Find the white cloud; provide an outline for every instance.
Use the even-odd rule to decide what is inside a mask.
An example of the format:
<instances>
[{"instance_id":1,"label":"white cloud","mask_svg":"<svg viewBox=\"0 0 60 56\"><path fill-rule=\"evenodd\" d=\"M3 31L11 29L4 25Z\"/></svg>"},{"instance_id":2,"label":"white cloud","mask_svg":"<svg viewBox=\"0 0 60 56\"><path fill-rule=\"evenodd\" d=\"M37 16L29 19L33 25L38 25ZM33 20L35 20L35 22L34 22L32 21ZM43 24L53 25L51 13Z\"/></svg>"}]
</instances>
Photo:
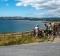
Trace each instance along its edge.
<instances>
[{"instance_id":1,"label":"white cloud","mask_svg":"<svg viewBox=\"0 0 60 56\"><path fill-rule=\"evenodd\" d=\"M51 9L55 9L60 7L60 0L21 0L21 2L19 2L15 5L18 6L29 6L30 4L31 7L35 7L37 10L37 8L40 9L49 9L47 10Z\"/></svg>"},{"instance_id":2,"label":"white cloud","mask_svg":"<svg viewBox=\"0 0 60 56\"><path fill-rule=\"evenodd\" d=\"M48 10L47 12L43 13L34 13L33 15L37 17L60 17L60 8L59 8L55 10Z\"/></svg>"},{"instance_id":3,"label":"white cloud","mask_svg":"<svg viewBox=\"0 0 60 56\"><path fill-rule=\"evenodd\" d=\"M19 0L21 1L17 3L16 6L29 6L33 7L37 10L43 10L41 9L45 10L49 10L47 11L49 12L43 13L48 16L48 15L53 16L53 15L56 16L60 16L59 11L60 13L60 0Z\"/></svg>"}]
</instances>

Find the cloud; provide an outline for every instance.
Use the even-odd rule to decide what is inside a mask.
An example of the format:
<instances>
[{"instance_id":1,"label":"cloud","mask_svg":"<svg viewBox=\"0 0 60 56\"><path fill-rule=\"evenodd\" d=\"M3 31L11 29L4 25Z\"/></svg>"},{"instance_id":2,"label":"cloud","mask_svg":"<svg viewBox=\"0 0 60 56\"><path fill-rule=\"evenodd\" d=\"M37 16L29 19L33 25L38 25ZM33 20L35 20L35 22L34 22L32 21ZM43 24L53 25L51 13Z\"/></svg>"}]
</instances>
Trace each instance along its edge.
<instances>
[{"instance_id":1,"label":"cloud","mask_svg":"<svg viewBox=\"0 0 60 56\"><path fill-rule=\"evenodd\" d=\"M38 17L60 17L60 8L59 8L55 10L48 10L47 12L43 13L34 13L31 15Z\"/></svg>"},{"instance_id":2,"label":"cloud","mask_svg":"<svg viewBox=\"0 0 60 56\"><path fill-rule=\"evenodd\" d=\"M60 7L60 0L22 0L15 5L17 6L30 6L40 10L41 9L46 9L51 10L52 9L56 9Z\"/></svg>"},{"instance_id":3,"label":"cloud","mask_svg":"<svg viewBox=\"0 0 60 56\"><path fill-rule=\"evenodd\" d=\"M59 12L60 14L60 0L20 0L20 2L16 3L16 6L30 6L36 9L37 10L47 10L47 12L41 15L50 16L60 16Z\"/></svg>"},{"instance_id":4,"label":"cloud","mask_svg":"<svg viewBox=\"0 0 60 56\"><path fill-rule=\"evenodd\" d=\"M32 15L36 17L60 17L60 8L59 8L55 10L48 10L48 11L44 13L45 12L41 13L33 13Z\"/></svg>"}]
</instances>

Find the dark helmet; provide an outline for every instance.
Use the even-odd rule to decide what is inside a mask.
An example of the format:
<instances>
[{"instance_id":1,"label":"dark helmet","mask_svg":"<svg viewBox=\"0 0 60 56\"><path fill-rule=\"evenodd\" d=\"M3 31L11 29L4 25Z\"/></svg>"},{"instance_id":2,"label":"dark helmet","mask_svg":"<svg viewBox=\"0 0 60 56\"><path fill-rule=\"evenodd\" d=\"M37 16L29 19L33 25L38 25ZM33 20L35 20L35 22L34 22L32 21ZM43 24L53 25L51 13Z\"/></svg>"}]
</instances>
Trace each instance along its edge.
<instances>
[{"instance_id":1,"label":"dark helmet","mask_svg":"<svg viewBox=\"0 0 60 56\"><path fill-rule=\"evenodd\" d=\"M40 25L37 24L36 26L38 27Z\"/></svg>"},{"instance_id":2,"label":"dark helmet","mask_svg":"<svg viewBox=\"0 0 60 56\"><path fill-rule=\"evenodd\" d=\"M44 25L46 26L48 24L45 23Z\"/></svg>"}]
</instances>

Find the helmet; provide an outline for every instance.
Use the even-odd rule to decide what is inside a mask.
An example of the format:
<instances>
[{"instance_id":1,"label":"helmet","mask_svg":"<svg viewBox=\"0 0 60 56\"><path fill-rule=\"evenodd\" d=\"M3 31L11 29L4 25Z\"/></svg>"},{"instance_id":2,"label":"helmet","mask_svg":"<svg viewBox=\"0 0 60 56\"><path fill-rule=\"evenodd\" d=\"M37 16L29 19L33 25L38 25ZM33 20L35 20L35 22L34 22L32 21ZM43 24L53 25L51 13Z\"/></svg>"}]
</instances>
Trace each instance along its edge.
<instances>
[{"instance_id":1,"label":"helmet","mask_svg":"<svg viewBox=\"0 0 60 56\"><path fill-rule=\"evenodd\" d=\"M48 25L46 23L43 25Z\"/></svg>"},{"instance_id":2,"label":"helmet","mask_svg":"<svg viewBox=\"0 0 60 56\"><path fill-rule=\"evenodd\" d=\"M38 24L35 26L38 27Z\"/></svg>"}]
</instances>

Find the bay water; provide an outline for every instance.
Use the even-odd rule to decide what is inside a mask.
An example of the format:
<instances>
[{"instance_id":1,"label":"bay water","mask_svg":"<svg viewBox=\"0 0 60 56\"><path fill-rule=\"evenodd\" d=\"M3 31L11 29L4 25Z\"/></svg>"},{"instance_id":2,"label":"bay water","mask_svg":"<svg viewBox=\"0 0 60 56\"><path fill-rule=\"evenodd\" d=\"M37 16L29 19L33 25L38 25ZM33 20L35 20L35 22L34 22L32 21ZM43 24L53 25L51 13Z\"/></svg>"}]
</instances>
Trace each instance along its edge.
<instances>
[{"instance_id":1,"label":"bay water","mask_svg":"<svg viewBox=\"0 0 60 56\"><path fill-rule=\"evenodd\" d=\"M24 20L0 20L0 33L11 32L22 32L29 31L33 29L34 29L34 28L36 25L37 23L39 26L39 28L44 28L44 23L43 25L42 21L36 21Z\"/></svg>"}]
</instances>

